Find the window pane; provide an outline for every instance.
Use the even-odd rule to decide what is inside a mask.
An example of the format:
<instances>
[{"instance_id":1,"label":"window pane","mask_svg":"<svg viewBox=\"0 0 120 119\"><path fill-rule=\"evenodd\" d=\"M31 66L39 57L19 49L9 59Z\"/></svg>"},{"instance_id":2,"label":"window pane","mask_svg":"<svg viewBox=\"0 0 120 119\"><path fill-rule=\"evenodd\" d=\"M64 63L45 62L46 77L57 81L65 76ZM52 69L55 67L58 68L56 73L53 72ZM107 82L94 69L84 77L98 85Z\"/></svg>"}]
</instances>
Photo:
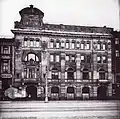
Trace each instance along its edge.
<instances>
[{"instance_id":1,"label":"window pane","mask_svg":"<svg viewBox=\"0 0 120 119\"><path fill-rule=\"evenodd\" d=\"M66 48L69 48L69 42L66 42Z\"/></svg>"},{"instance_id":2,"label":"window pane","mask_svg":"<svg viewBox=\"0 0 120 119\"><path fill-rule=\"evenodd\" d=\"M33 40L30 40L30 47L33 47L34 45Z\"/></svg>"},{"instance_id":3,"label":"window pane","mask_svg":"<svg viewBox=\"0 0 120 119\"><path fill-rule=\"evenodd\" d=\"M27 41L24 41L24 46L27 47Z\"/></svg>"},{"instance_id":4,"label":"window pane","mask_svg":"<svg viewBox=\"0 0 120 119\"><path fill-rule=\"evenodd\" d=\"M56 48L59 48L59 42L56 42Z\"/></svg>"},{"instance_id":5,"label":"window pane","mask_svg":"<svg viewBox=\"0 0 120 119\"><path fill-rule=\"evenodd\" d=\"M87 42L86 47L87 50L90 49L90 44L88 43Z\"/></svg>"},{"instance_id":6,"label":"window pane","mask_svg":"<svg viewBox=\"0 0 120 119\"><path fill-rule=\"evenodd\" d=\"M100 63L101 63L101 57L99 55L97 58L97 62Z\"/></svg>"},{"instance_id":7,"label":"window pane","mask_svg":"<svg viewBox=\"0 0 120 119\"><path fill-rule=\"evenodd\" d=\"M76 43L72 42L71 47L73 50L75 48L75 44Z\"/></svg>"},{"instance_id":8,"label":"window pane","mask_svg":"<svg viewBox=\"0 0 120 119\"><path fill-rule=\"evenodd\" d=\"M119 44L119 38L116 38L115 40L115 44Z\"/></svg>"},{"instance_id":9,"label":"window pane","mask_svg":"<svg viewBox=\"0 0 120 119\"><path fill-rule=\"evenodd\" d=\"M104 50L106 49L106 45L104 43L102 47L103 47L103 51Z\"/></svg>"},{"instance_id":10,"label":"window pane","mask_svg":"<svg viewBox=\"0 0 120 119\"><path fill-rule=\"evenodd\" d=\"M84 60L84 56L81 56L81 60Z\"/></svg>"},{"instance_id":11,"label":"window pane","mask_svg":"<svg viewBox=\"0 0 120 119\"><path fill-rule=\"evenodd\" d=\"M76 47L79 48L80 47L80 43L78 41Z\"/></svg>"},{"instance_id":12,"label":"window pane","mask_svg":"<svg viewBox=\"0 0 120 119\"><path fill-rule=\"evenodd\" d=\"M54 60L54 55L50 55L50 61L53 62Z\"/></svg>"},{"instance_id":13,"label":"window pane","mask_svg":"<svg viewBox=\"0 0 120 119\"><path fill-rule=\"evenodd\" d=\"M66 61L69 61L69 57L70 56L66 55Z\"/></svg>"},{"instance_id":14,"label":"window pane","mask_svg":"<svg viewBox=\"0 0 120 119\"><path fill-rule=\"evenodd\" d=\"M5 54L9 54L9 47L7 46L3 46L3 53Z\"/></svg>"},{"instance_id":15,"label":"window pane","mask_svg":"<svg viewBox=\"0 0 120 119\"><path fill-rule=\"evenodd\" d=\"M116 50L116 57L119 57L119 52L120 51Z\"/></svg>"},{"instance_id":16,"label":"window pane","mask_svg":"<svg viewBox=\"0 0 120 119\"><path fill-rule=\"evenodd\" d=\"M63 40L61 43L61 47L64 48L65 46L65 44Z\"/></svg>"},{"instance_id":17,"label":"window pane","mask_svg":"<svg viewBox=\"0 0 120 119\"><path fill-rule=\"evenodd\" d=\"M56 62L59 62L60 58L59 55L56 55Z\"/></svg>"},{"instance_id":18,"label":"window pane","mask_svg":"<svg viewBox=\"0 0 120 119\"><path fill-rule=\"evenodd\" d=\"M100 44L98 43L97 45L97 49L100 50Z\"/></svg>"},{"instance_id":19,"label":"window pane","mask_svg":"<svg viewBox=\"0 0 120 119\"><path fill-rule=\"evenodd\" d=\"M81 43L81 49L84 49L84 45L85 44Z\"/></svg>"},{"instance_id":20,"label":"window pane","mask_svg":"<svg viewBox=\"0 0 120 119\"><path fill-rule=\"evenodd\" d=\"M36 40L36 47L39 47L39 40Z\"/></svg>"},{"instance_id":21,"label":"window pane","mask_svg":"<svg viewBox=\"0 0 120 119\"><path fill-rule=\"evenodd\" d=\"M103 56L102 58L104 64L105 62L106 64L107 60L106 56Z\"/></svg>"}]
</instances>

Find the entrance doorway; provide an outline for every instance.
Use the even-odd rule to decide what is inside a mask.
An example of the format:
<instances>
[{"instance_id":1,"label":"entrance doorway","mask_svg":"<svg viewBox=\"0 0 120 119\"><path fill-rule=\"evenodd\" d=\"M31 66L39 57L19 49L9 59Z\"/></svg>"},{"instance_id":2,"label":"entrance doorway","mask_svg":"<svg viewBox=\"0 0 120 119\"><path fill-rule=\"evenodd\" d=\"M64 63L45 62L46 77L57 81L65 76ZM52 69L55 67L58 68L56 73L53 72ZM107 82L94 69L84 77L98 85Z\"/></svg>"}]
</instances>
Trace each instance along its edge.
<instances>
[{"instance_id":1,"label":"entrance doorway","mask_svg":"<svg viewBox=\"0 0 120 119\"><path fill-rule=\"evenodd\" d=\"M2 82L2 90L4 91L10 87L10 79L3 79Z\"/></svg>"},{"instance_id":2,"label":"entrance doorway","mask_svg":"<svg viewBox=\"0 0 120 119\"><path fill-rule=\"evenodd\" d=\"M83 87L82 90L82 94L83 100L88 99L89 99L89 95L90 91L89 87Z\"/></svg>"},{"instance_id":3,"label":"entrance doorway","mask_svg":"<svg viewBox=\"0 0 120 119\"><path fill-rule=\"evenodd\" d=\"M107 95L107 87L105 86L99 86L97 90L97 93L98 99L104 99L102 100L106 99Z\"/></svg>"},{"instance_id":4,"label":"entrance doorway","mask_svg":"<svg viewBox=\"0 0 120 119\"><path fill-rule=\"evenodd\" d=\"M37 90L36 86L32 85L28 85L30 86L27 86L26 90L28 97L27 95L28 99L34 100L37 99Z\"/></svg>"}]
</instances>

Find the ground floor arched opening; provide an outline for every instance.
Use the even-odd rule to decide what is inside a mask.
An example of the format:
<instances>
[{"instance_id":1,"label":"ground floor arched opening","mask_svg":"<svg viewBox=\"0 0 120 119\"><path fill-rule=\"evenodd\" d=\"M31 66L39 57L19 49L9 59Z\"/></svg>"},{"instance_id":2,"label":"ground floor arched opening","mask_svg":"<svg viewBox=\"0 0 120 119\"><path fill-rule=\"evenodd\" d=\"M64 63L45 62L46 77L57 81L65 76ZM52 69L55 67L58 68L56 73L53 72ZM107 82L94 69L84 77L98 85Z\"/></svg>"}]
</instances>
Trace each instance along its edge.
<instances>
[{"instance_id":1,"label":"ground floor arched opening","mask_svg":"<svg viewBox=\"0 0 120 119\"><path fill-rule=\"evenodd\" d=\"M85 99L89 99L89 95L90 91L89 87L83 87L82 90L82 95L83 101Z\"/></svg>"},{"instance_id":2,"label":"ground floor arched opening","mask_svg":"<svg viewBox=\"0 0 120 119\"><path fill-rule=\"evenodd\" d=\"M98 99L103 99L103 100L107 98L107 87L105 86L99 86L97 90L97 95Z\"/></svg>"},{"instance_id":3,"label":"ground floor arched opening","mask_svg":"<svg viewBox=\"0 0 120 119\"><path fill-rule=\"evenodd\" d=\"M53 87L51 87L51 99L54 100L59 100L59 87L55 86Z\"/></svg>"},{"instance_id":4,"label":"ground floor arched opening","mask_svg":"<svg viewBox=\"0 0 120 119\"><path fill-rule=\"evenodd\" d=\"M29 99L33 100L37 99L37 89L35 85L28 85L26 89L27 95L27 99Z\"/></svg>"},{"instance_id":5,"label":"ground floor arched opening","mask_svg":"<svg viewBox=\"0 0 120 119\"><path fill-rule=\"evenodd\" d=\"M74 87L67 87L67 98L68 100L72 100L75 99L75 91Z\"/></svg>"}]
</instances>

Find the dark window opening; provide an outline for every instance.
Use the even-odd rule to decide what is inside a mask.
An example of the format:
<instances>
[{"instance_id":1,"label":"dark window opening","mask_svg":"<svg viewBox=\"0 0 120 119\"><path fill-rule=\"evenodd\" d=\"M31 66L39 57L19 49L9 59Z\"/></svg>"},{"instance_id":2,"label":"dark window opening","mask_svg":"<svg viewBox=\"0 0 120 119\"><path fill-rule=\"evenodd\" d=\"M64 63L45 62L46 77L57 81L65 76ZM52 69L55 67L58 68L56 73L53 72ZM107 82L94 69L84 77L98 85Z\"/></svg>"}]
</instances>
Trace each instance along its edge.
<instances>
[{"instance_id":1,"label":"dark window opening","mask_svg":"<svg viewBox=\"0 0 120 119\"><path fill-rule=\"evenodd\" d=\"M74 93L74 87L68 87L67 89L67 93Z\"/></svg>"},{"instance_id":2,"label":"dark window opening","mask_svg":"<svg viewBox=\"0 0 120 119\"><path fill-rule=\"evenodd\" d=\"M83 87L82 92L83 93L89 93L89 87Z\"/></svg>"},{"instance_id":3,"label":"dark window opening","mask_svg":"<svg viewBox=\"0 0 120 119\"><path fill-rule=\"evenodd\" d=\"M51 89L51 93L59 93L59 88L57 87L52 87Z\"/></svg>"}]
</instances>

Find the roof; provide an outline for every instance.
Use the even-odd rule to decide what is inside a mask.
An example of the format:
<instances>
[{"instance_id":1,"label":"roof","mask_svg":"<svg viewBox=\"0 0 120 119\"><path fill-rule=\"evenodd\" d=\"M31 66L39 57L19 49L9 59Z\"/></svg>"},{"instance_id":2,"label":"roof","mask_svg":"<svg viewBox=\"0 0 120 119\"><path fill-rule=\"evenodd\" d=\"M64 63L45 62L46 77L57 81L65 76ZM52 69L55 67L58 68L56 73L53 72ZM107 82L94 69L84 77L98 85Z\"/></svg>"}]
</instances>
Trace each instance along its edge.
<instances>
[{"instance_id":1,"label":"roof","mask_svg":"<svg viewBox=\"0 0 120 119\"><path fill-rule=\"evenodd\" d=\"M40 10L37 8L36 9L33 5L29 5L31 6L29 7L24 8L20 11L19 12L21 16L25 14L39 15L45 16L44 15L44 13Z\"/></svg>"}]
</instances>

